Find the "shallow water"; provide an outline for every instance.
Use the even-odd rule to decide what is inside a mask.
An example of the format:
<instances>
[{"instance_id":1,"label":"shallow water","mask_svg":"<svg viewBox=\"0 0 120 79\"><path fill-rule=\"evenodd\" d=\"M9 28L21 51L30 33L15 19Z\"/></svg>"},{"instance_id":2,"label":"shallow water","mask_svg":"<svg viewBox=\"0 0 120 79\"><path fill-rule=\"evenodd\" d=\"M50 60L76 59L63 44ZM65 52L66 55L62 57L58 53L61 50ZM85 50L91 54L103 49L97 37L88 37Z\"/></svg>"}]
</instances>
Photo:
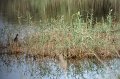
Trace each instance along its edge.
<instances>
[{"instance_id":1,"label":"shallow water","mask_svg":"<svg viewBox=\"0 0 120 79\"><path fill-rule=\"evenodd\" d=\"M40 58L36 59L33 57L29 57L25 55L5 55L5 54L0 56L0 79L118 79L118 76L120 76L120 59L105 60L103 63L105 64L103 66L99 61L90 59L84 60L68 60L67 63L68 64L67 69L66 71L61 68L58 61L54 59L46 58Z\"/></svg>"}]
</instances>

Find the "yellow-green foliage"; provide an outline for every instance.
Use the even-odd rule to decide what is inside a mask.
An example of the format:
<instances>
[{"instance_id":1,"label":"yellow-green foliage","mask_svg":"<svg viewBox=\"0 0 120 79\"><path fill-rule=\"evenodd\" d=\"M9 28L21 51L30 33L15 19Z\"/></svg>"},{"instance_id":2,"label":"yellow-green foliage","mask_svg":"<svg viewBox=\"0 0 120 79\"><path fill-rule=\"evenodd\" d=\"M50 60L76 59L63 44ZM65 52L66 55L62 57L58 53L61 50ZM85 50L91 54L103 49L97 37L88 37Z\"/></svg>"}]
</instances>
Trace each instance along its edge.
<instances>
[{"instance_id":1,"label":"yellow-green foliage","mask_svg":"<svg viewBox=\"0 0 120 79\"><path fill-rule=\"evenodd\" d=\"M67 53L71 54L84 52L88 53L87 52L91 53L93 52L95 53L103 51L110 52L117 52L119 49L120 41L119 43L120 37L119 28L120 28L119 24L120 24L118 21L116 24L112 23L112 18L109 14L107 21L96 22L94 25L90 23L92 22L91 20L93 19L88 19L88 20L86 23L81 17L80 19L80 14L79 12L72 16L76 16L77 17L71 19L76 19L69 23L68 21L68 23L64 21L64 17L60 17L62 18L58 20L52 19L51 22L42 22L36 27L38 28L35 34L27 39L29 41L26 41L28 45L29 49L28 48L29 52L31 50L32 52L33 53L36 51L37 53L41 53L41 52L45 54L46 53L56 53L56 51L60 53L64 53L66 55ZM35 49L33 52L32 50L34 49Z\"/></svg>"}]
</instances>

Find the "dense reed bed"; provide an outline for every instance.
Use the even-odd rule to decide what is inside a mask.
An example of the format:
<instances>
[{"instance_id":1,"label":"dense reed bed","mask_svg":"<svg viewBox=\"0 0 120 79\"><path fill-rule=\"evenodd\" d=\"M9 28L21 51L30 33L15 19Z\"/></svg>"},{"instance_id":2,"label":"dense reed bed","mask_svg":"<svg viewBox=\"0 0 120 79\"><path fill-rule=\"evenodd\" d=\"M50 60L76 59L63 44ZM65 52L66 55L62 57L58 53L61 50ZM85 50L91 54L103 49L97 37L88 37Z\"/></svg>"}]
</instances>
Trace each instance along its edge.
<instances>
[{"instance_id":1,"label":"dense reed bed","mask_svg":"<svg viewBox=\"0 0 120 79\"><path fill-rule=\"evenodd\" d=\"M38 24L40 25L36 25L33 23L32 23L28 25L32 28L36 28L35 32L29 35L23 39L25 41L21 42L19 41L17 44L12 41L13 38L8 38L10 39L8 49L13 53L20 53L20 52L33 55L56 57L57 55L61 54L66 58L78 58L95 57L108 58L115 57L119 57L120 51L120 29L120 25L119 21L114 22L113 19L115 18L111 16L111 12L107 17L107 21L104 20L104 19L100 22L95 22L94 24L92 17L89 19L88 17L87 21L84 21L84 19L80 18L81 15L79 11L78 13L74 14L72 20L72 22L65 22L64 17L64 16L59 19L60 20L51 19L51 21L42 22L42 21ZM18 30L20 30L19 28Z\"/></svg>"},{"instance_id":2,"label":"dense reed bed","mask_svg":"<svg viewBox=\"0 0 120 79\"><path fill-rule=\"evenodd\" d=\"M26 19L25 22L27 22L30 16L31 18L31 19L36 21L36 20L40 21L38 20L44 20L52 18L56 18L57 19L63 15L65 16L66 20L70 20L72 15L78 12L79 10L85 19L86 17L91 15L92 13L95 20L96 19L101 19L102 17L106 18L108 14L111 9L113 10L112 15L116 17L116 18L120 18L118 17L120 13L120 7L119 9L120 1L118 0L43 0L45 1L41 0L22 0L18 1L14 0L10 1L8 0L4 0L6 1L1 1L0 4L1 2L0 6L1 6L0 10L4 17L10 21L15 21L19 20L24 21L21 19Z\"/></svg>"},{"instance_id":3,"label":"dense reed bed","mask_svg":"<svg viewBox=\"0 0 120 79\"><path fill-rule=\"evenodd\" d=\"M57 54L56 53L62 54L65 58L83 58L91 56L93 57L97 57L97 55L101 56L102 57L110 57L115 56L119 57L120 50L119 46L120 34L119 36L120 29L119 14L120 10L119 6L120 2L119 0L43 0L35 0L37 1L29 0L22 0L18 1L14 0L10 1L6 0L2 2L0 2L1 6L0 10L1 16L3 16L9 24L9 20L11 22L10 23L14 22L18 24L14 29L20 27L24 28L23 23L28 25L28 27L33 29L35 32L31 34L29 32L28 36L21 40L25 40L19 43L13 43L15 42L11 39L14 39L14 37L9 37L14 33L10 33L11 31L6 30L7 29L8 29L9 25L6 25L5 31L8 36L8 43L5 47L6 48L10 50L8 51L15 52L22 52L34 54L38 54L42 56L50 56L55 57ZM4 46L3 45L1 41L0 46L2 49ZM20 31L22 30L20 29L16 29Z\"/></svg>"}]
</instances>

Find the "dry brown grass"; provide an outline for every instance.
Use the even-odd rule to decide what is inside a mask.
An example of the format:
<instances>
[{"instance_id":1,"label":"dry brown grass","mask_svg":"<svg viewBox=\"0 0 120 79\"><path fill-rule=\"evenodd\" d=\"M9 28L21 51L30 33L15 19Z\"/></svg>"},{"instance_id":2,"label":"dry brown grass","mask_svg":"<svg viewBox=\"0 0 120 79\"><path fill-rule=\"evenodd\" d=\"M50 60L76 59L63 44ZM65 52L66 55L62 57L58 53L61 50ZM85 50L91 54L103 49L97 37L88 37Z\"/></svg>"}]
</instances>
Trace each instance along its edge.
<instances>
[{"instance_id":1,"label":"dry brown grass","mask_svg":"<svg viewBox=\"0 0 120 79\"><path fill-rule=\"evenodd\" d=\"M61 55L62 55L64 59L77 59L92 58L103 59L107 58L120 57L119 54L120 54L119 49L119 45L117 46L111 43L108 47L108 45L104 47L103 45L103 47L99 46L97 46L90 48L86 42L86 41L82 43L81 44L80 46L76 45L69 44L71 45L67 46L66 46L65 42L71 43L72 41L73 43L74 38L72 34L73 33L68 33L65 35L63 35L65 34L59 31L55 31L47 33L50 37L48 40L43 43L40 43L40 39L42 35L42 34L37 33L32 36L29 38L27 40L26 44L24 45L19 46L19 43L17 43L11 42L9 47L8 45L8 48L11 52L16 53L14 52L18 53L25 52L25 53L37 56L38 55L42 57L46 57L46 56L54 58L59 58L57 59L61 58ZM96 32L95 38L99 39L100 41L100 39L105 41L112 42L111 40L112 40L114 39L111 39L115 37L108 35L110 34L104 33L99 33L97 34ZM63 61L61 59L59 60Z\"/></svg>"},{"instance_id":2,"label":"dry brown grass","mask_svg":"<svg viewBox=\"0 0 120 79\"><path fill-rule=\"evenodd\" d=\"M26 37L25 43L20 43L21 45L20 47L18 43L10 42L10 46L8 46L9 50L12 52L24 52L25 54L29 54L37 56L37 55L45 57L48 56L54 58L59 58L59 55L61 55L65 58L63 59L74 59L79 58L77 59L88 58L97 58L97 59L101 58L105 58L120 57L119 54L120 46L119 42L120 38L119 33L119 29L117 32L115 29L118 29L120 24L118 22L117 26L111 27L112 24L107 21L107 22L102 21L104 22L96 23L94 26L94 28L87 26L91 26L91 21L89 22L80 21L82 20L79 18L74 22L70 23L72 24L67 24L64 20L62 17L60 20L51 20L53 21L50 25L49 23L47 24L43 22L42 27L45 26L45 28L37 27L39 30L38 29L35 33L30 35L31 36ZM109 19L111 23L111 21L110 14L108 21ZM78 11L78 17L80 16ZM113 31L114 30L114 33Z\"/></svg>"},{"instance_id":3,"label":"dry brown grass","mask_svg":"<svg viewBox=\"0 0 120 79\"><path fill-rule=\"evenodd\" d=\"M34 56L38 56L36 55L43 57L47 57L56 58L60 60L62 63L64 59L77 59L92 58L102 59L111 58L120 57L120 53L119 49L118 51L115 49L116 52L112 52L108 49L100 48L95 48L94 50L86 49L88 48L84 49L84 50L79 47L75 47L75 46L73 47L61 49L55 49L55 46L54 45L49 43L50 44L45 44L42 48L37 45L38 44L31 46L33 47L26 47L28 51L27 55L28 54L30 54ZM24 50L23 52L24 48L17 46L15 46L17 45L13 43L13 45L12 43L10 47L9 45L9 50L13 53L19 53L24 52Z\"/></svg>"}]
</instances>

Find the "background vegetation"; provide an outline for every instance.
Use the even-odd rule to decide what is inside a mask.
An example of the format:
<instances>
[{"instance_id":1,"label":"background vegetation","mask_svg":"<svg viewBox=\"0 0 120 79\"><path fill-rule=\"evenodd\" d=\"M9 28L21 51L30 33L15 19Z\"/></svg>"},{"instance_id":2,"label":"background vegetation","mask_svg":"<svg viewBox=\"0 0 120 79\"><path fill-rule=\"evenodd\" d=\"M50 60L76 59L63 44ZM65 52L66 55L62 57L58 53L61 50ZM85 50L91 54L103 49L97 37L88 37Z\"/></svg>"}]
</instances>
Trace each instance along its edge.
<instances>
[{"instance_id":1,"label":"background vegetation","mask_svg":"<svg viewBox=\"0 0 120 79\"><path fill-rule=\"evenodd\" d=\"M112 15L116 18L118 19L120 17L118 17L120 13L120 7L119 9L120 1L118 0L43 0L45 1L41 0L19 0L21 1L15 0L11 0L13 1L7 0L1 0L0 3L0 10L2 14L5 17L10 21L12 20L16 21L18 19L23 21L23 19L29 18L36 21L49 19L54 18L58 19L59 18L64 15L66 20L71 20L71 16L79 11L82 15L83 18L86 18L91 16L91 13L93 17L98 20L102 18L106 18L106 17L111 9L112 11Z\"/></svg>"}]
</instances>

